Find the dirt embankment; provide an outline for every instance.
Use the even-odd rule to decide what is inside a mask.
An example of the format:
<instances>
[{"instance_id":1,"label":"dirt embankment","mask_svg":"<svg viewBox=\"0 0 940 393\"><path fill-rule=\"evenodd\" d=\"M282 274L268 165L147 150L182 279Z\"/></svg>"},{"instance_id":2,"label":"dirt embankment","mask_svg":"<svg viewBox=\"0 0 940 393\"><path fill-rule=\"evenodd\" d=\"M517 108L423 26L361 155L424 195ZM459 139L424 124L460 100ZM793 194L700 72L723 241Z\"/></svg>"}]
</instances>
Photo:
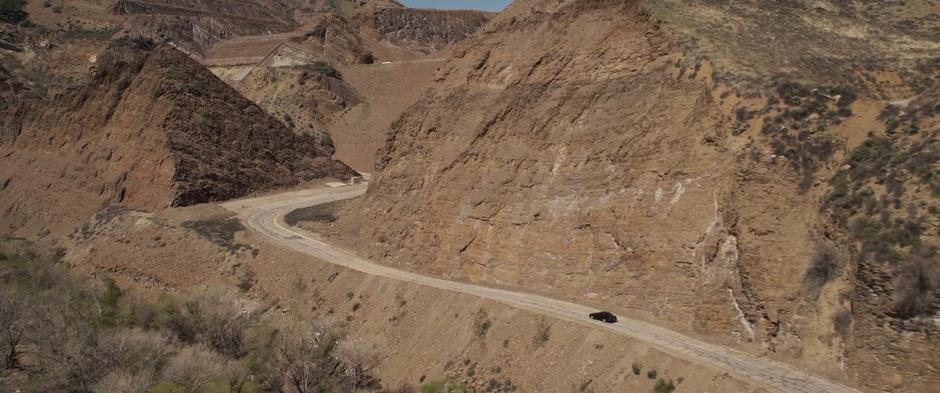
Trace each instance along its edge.
<instances>
[{"instance_id":1,"label":"dirt embankment","mask_svg":"<svg viewBox=\"0 0 940 393\"><path fill-rule=\"evenodd\" d=\"M53 233L63 235L107 204L150 209L220 200L322 177L347 178L355 172L330 158L333 149L312 138L296 135L181 52L165 45L154 46L149 42L124 40L115 43L98 60L95 68L85 81L53 97L29 99L10 107L3 116L0 150L6 163L0 171L4 191L0 199L5 218L1 232L33 238Z\"/></svg>"},{"instance_id":2,"label":"dirt embankment","mask_svg":"<svg viewBox=\"0 0 940 393\"><path fill-rule=\"evenodd\" d=\"M416 386L451 375L483 392L592 391L651 391L658 380L670 381L680 389L691 387L702 391L767 392L731 376L678 359L639 342L599 331L585 332L584 327L543 318L496 303L361 274L272 246L262 237L246 230L226 211L212 204L193 207L170 209L151 214L120 210L99 215L71 237L66 261L78 269L100 277L114 277L120 285L146 291L197 292L210 288L241 288L243 295L273 306L272 313L337 324L347 333L379 343L382 357L377 371L385 387Z\"/></svg>"}]
</instances>

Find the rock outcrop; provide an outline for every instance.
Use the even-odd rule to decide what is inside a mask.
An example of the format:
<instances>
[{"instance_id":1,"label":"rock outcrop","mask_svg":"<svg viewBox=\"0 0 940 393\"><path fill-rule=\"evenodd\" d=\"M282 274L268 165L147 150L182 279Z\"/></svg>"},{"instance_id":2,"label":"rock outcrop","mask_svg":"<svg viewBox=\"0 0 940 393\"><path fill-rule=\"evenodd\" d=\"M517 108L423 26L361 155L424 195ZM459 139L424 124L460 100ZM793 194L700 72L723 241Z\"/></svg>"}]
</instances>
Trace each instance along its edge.
<instances>
[{"instance_id":1,"label":"rock outcrop","mask_svg":"<svg viewBox=\"0 0 940 393\"><path fill-rule=\"evenodd\" d=\"M115 13L130 16L128 24L132 36L147 36L155 39L172 41L193 56L202 56L215 44L226 38L240 36L277 33L289 31L296 26L289 8L279 2L261 2L241 0L150 0L146 1L132 0L118 0L113 7Z\"/></svg>"},{"instance_id":2,"label":"rock outcrop","mask_svg":"<svg viewBox=\"0 0 940 393\"><path fill-rule=\"evenodd\" d=\"M717 15L723 8L710 2L689 2L692 11L715 8L714 12L679 14L684 2L667 2L671 7L648 7L644 2L605 0L551 1L519 0L456 50L455 58L442 65L432 90L395 123L367 196L352 209L362 223L360 244L369 255L412 269L454 278L527 288L603 305L612 310L642 310L663 323L807 366L831 377L889 390L928 391L940 361L930 332L937 332L933 310L920 314L916 329L897 327L876 339L872 322L864 333L852 332L853 297L875 286L896 288L900 269L882 266L877 274L859 273L858 244L839 237L852 229L835 227L822 202L832 191L831 179L869 132L886 133L876 114L884 107L883 95L896 91L917 91L934 79L931 73L914 74L927 60L922 49L937 42L917 41L904 68L893 73L888 61L878 61L848 77L842 67L801 85L785 78L813 74L803 66L836 62L843 51L859 50L864 41L822 22L831 14L809 9L800 27L807 37L847 37L816 42L834 47L830 58L821 50L792 64L797 70L776 74L762 62L721 57L768 45L759 35L736 36L712 53L707 38L693 46L679 21L691 15ZM919 221L918 242L935 244L936 221ZM766 15L733 13L735 23L756 28ZM868 82L879 75L908 75L878 89ZM936 203L936 197L914 207L920 217ZM898 54L873 50L852 61ZM879 370L869 359L892 358L891 366ZM891 292L880 312L889 313L898 298ZM920 131L927 140L936 140L936 133ZM935 160L920 170L937 170ZM854 334L872 341L860 345ZM904 336L903 345L888 344ZM804 7L790 2L780 7Z\"/></svg>"},{"instance_id":3,"label":"rock outcrop","mask_svg":"<svg viewBox=\"0 0 940 393\"><path fill-rule=\"evenodd\" d=\"M490 19L491 14L477 11L453 11L422 9L398 8L379 8L372 13L368 22L376 31L380 39L414 50L425 53L437 51L455 43L461 41L474 34Z\"/></svg>"},{"instance_id":4,"label":"rock outcrop","mask_svg":"<svg viewBox=\"0 0 940 393\"><path fill-rule=\"evenodd\" d=\"M152 209L228 199L322 177L347 178L355 172L330 158L333 149L310 137L298 136L184 54L167 45L154 45L145 41L116 41L100 59L86 82L52 98L29 100L9 108L3 117L0 151L5 160L0 175L4 190L0 199L5 219L0 232L30 237L68 231L106 205L120 205L141 209Z\"/></svg>"}]
</instances>

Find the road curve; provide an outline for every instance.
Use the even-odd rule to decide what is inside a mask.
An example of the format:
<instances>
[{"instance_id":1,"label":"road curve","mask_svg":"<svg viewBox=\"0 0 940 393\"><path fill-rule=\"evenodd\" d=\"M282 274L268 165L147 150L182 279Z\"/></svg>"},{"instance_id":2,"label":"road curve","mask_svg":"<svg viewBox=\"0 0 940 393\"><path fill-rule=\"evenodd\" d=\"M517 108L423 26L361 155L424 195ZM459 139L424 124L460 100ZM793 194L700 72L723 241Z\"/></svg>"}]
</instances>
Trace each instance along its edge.
<instances>
[{"instance_id":1,"label":"road curve","mask_svg":"<svg viewBox=\"0 0 940 393\"><path fill-rule=\"evenodd\" d=\"M621 316L617 324L606 324L591 320L587 315L596 310L586 306L531 294L508 291L441 279L396 269L369 261L343 249L329 244L291 228L282 220L286 214L296 209L357 197L365 193L367 185L355 185L337 188L318 188L226 203L222 206L234 212L252 229L268 237L277 244L321 259L325 261L364 273L470 295L495 301L542 315L612 332L640 340L674 356L722 370L757 383L775 391L790 393L859 393L858 390L833 382L786 364L701 341L655 325Z\"/></svg>"}]
</instances>

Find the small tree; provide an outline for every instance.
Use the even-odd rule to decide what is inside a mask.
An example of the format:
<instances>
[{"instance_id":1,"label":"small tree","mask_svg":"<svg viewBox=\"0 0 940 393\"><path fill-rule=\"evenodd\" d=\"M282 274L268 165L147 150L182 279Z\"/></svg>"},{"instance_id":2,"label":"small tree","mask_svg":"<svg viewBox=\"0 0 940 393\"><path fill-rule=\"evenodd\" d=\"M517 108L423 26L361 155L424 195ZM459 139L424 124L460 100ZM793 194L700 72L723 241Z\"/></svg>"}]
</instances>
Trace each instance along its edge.
<instances>
[{"instance_id":1,"label":"small tree","mask_svg":"<svg viewBox=\"0 0 940 393\"><path fill-rule=\"evenodd\" d=\"M196 325L197 338L213 348L220 353L232 358L242 357L245 353L245 343L247 332L254 324L261 307L256 304L245 301L239 301L239 297L234 293L222 291L207 293L202 302L192 304L188 309L191 318Z\"/></svg>"},{"instance_id":2,"label":"small tree","mask_svg":"<svg viewBox=\"0 0 940 393\"><path fill-rule=\"evenodd\" d=\"M210 348L200 344L183 348L177 355L173 357L162 371L163 379L183 387L189 392L195 392L200 391L212 382L224 379L230 380L236 372L236 368L233 362L225 357L215 352Z\"/></svg>"},{"instance_id":3,"label":"small tree","mask_svg":"<svg viewBox=\"0 0 940 393\"><path fill-rule=\"evenodd\" d=\"M284 381L299 393L309 393L330 390L341 386L349 382L349 378L343 374L342 364L332 355L342 337L339 332L325 325L307 324L300 321L291 321L281 329L276 339L272 341L272 359L270 367L274 368L273 372L282 377Z\"/></svg>"},{"instance_id":4,"label":"small tree","mask_svg":"<svg viewBox=\"0 0 940 393\"><path fill-rule=\"evenodd\" d=\"M378 344L374 341L358 337L348 337L337 344L333 351L333 355L342 365L346 371L346 375L351 378L355 389L370 387L376 382L372 375L374 368L378 366L380 353Z\"/></svg>"},{"instance_id":5,"label":"small tree","mask_svg":"<svg viewBox=\"0 0 940 393\"><path fill-rule=\"evenodd\" d=\"M20 367L20 359L22 352L22 346L26 337L26 333L27 323L24 318L23 308L23 302L11 293L4 291L0 296L0 351L2 351L2 365L4 369L14 369Z\"/></svg>"}]
</instances>

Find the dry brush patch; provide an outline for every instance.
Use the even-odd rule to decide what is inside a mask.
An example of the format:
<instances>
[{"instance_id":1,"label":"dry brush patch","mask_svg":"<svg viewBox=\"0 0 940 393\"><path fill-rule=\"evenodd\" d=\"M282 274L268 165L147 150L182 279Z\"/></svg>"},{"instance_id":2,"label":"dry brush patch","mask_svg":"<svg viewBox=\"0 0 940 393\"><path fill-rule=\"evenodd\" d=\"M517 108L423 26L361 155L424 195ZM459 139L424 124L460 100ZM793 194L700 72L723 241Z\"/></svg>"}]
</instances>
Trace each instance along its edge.
<instances>
[{"instance_id":1,"label":"dry brush patch","mask_svg":"<svg viewBox=\"0 0 940 393\"><path fill-rule=\"evenodd\" d=\"M124 392L255 392L265 390L308 392L378 391L381 383L374 375L383 348L372 339L347 335L338 327L297 320L284 322L279 314L266 314L267 308L232 291L211 289L203 293L175 297L165 294L152 301L146 301L119 287L113 280L93 281L77 276L56 259L2 255L0 259L0 312L0 349L3 355L0 372L0 387L28 391Z\"/></svg>"}]
</instances>

